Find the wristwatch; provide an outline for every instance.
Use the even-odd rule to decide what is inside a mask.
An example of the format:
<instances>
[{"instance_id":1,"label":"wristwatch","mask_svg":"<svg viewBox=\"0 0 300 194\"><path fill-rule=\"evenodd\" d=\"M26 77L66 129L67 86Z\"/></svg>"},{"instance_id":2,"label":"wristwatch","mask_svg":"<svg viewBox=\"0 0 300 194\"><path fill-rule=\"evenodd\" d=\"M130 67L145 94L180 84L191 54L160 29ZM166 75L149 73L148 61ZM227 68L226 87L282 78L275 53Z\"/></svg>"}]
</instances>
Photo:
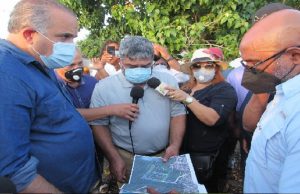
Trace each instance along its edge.
<instances>
[{"instance_id":1,"label":"wristwatch","mask_svg":"<svg viewBox=\"0 0 300 194\"><path fill-rule=\"evenodd\" d=\"M186 105L191 104L193 101L194 100L193 97L189 96L187 96L185 100L182 102Z\"/></svg>"}]
</instances>

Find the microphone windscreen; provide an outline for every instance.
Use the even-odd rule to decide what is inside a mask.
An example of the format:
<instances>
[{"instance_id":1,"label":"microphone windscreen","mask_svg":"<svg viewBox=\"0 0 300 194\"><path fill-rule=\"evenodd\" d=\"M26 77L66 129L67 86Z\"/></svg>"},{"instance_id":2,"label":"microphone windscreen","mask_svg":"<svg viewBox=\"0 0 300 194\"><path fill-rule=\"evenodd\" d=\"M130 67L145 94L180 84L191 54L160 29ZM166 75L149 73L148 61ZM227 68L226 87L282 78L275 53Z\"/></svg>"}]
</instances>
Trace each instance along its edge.
<instances>
[{"instance_id":1,"label":"microphone windscreen","mask_svg":"<svg viewBox=\"0 0 300 194\"><path fill-rule=\"evenodd\" d=\"M154 77L150 78L147 82L148 86L154 89L158 87L161 83L161 82L158 78Z\"/></svg>"},{"instance_id":2,"label":"microphone windscreen","mask_svg":"<svg viewBox=\"0 0 300 194\"><path fill-rule=\"evenodd\" d=\"M133 99L138 99L143 97L144 95L144 89L142 87L138 86L134 86L131 90L130 95Z\"/></svg>"}]
</instances>

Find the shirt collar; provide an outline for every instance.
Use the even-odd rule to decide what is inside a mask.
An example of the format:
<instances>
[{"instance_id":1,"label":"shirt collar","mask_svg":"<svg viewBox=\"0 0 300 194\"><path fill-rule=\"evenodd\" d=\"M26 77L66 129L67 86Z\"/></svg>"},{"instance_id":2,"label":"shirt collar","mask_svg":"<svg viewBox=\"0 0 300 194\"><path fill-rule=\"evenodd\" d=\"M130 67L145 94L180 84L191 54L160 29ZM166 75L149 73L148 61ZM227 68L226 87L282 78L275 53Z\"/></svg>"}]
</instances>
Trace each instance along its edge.
<instances>
[{"instance_id":1,"label":"shirt collar","mask_svg":"<svg viewBox=\"0 0 300 194\"><path fill-rule=\"evenodd\" d=\"M14 44L7 40L1 39L0 40L0 46L2 47L1 50L3 49L7 51L16 58L20 60L21 62L25 64L29 64L37 60L32 56L15 46Z\"/></svg>"},{"instance_id":2,"label":"shirt collar","mask_svg":"<svg viewBox=\"0 0 300 194\"><path fill-rule=\"evenodd\" d=\"M285 96L289 97L294 95L300 92L300 87L298 87L298 85L300 81L300 74L284 82L277 86L276 85L276 89L277 93L282 92Z\"/></svg>"}]
</instances>

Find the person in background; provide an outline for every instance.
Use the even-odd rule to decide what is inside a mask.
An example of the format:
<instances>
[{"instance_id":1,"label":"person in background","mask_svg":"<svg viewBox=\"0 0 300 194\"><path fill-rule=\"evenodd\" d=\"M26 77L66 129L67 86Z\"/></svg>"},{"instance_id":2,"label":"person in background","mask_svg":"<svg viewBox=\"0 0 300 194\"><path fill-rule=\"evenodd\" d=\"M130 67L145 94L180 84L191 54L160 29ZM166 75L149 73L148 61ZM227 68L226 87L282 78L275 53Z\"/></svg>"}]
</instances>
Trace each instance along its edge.
<instances>
[{"instance_id":1,"label":"person in background","mask_svg":"<svg viewBox=\"0 0 300 194\"><path fill-rule=\"evenodd\" d=\"M242 122L242 116L245 105L248 101L252 93L242 86L241 83L242 77L244 72L244 68L241 64L242 59L240 57L235 59L229 63L230 66L235 68L231 70L226 79L229 84L235 89L237 96L237 105L235 111L231 117L230 121L231 125L232 136L232 140L236 140L232 142L232 147L228 162L228 167L232 170L236 167L235 163L236 163L235 153L234 153L237 141L239 141L240 149L240 154L241 158L240 162L241 168L240 172L243 178L244 173L245 161L247 156L247 152L249 152L244 148L245 142L243 141L248 141L250 137L246 135L248 134L243 133Z\"/></svg>"},{"instance_id":2,"label":"person in background","mask_svg":"<svg viewBox=\"0 0 300 194\"><path fill-rule=\"evenodd\" d=\"M183 153L190 153L192 162L195 168L196 174L199 182L204 184L208 192L222 192L227 169L227 147L225 143L228 137L228 117L235 108L237 99L234 89L224 79L221 73L221 66L222 62L216 59L211 53L209 49L199 49L194 52L190 63L186 64L190 71L191 78L190 82L183 86L182 89L166 88L169 90L168 95L172 100L184 103L186 105L188 113L186 126L187 129L182 149ZM203 160L209 157L209 161L206 160L209 167L207 169L203 169ZM211 176L205 173L212 172Z\"/></svg>"},{"instance_id":3,"label":"person in background","mask_svg":"<svg viewBox=\"0 0 300 194\"><path fill-rule=\"evenodd\" d=\"M83 74L83 63L82 56L80 51L77 47L75 57L72 63L69 65L63 68L56 69L56 73L58 77L58 78L63 86L67 90L71 97L74 105L77 108L89 108L91 96L94 89L95 85L98 81L93 77L89 75Z\"/></svg>"},{"instance_id":4,"label":"person in background","mask_svg":"<svg viewBox=\"0 0 300 194\"><path fill-rule=\"evenodd\" d=\"M178 61L169 54L166 48L158 44L153 44L154 48L154 62L155 60L154 68L152 69L159 71L165 72L173 76L174 76L178 83L179 84L181 84L189 80L189 75L184 73L180 71L180 65Z\"/></svg>"},{"instance_id":5,"label":"person in background","mask_svg":"<svg viewBox=\"0 0 300 194\"><path fill-rule=\"evenodd\" d=\"M100 52L99 57L100 58L92 58L91 60L93 65L97 70L96 74L94 76L99 80L115 74L119 72L120 72L119 57L119 43L115 41L107 40L104 44Z\"/></svg>"},{"instance_id":6,"label":"person in background","mask_svg":"<svg viewBox=\"0 0 300 194\"><path fill-rule=\"evenodd\" d=\"M299 116L300 108L299 104L300 92L298 87L300 79L299 75L300 53L299 39L300 27L299 21L300 17L300 10L285 9L270 14L254 24L246 33L242 39L240 46L241 56L243 60L242 65L246 68L242 80L242 85L251 91L256 94L263 93L275 93L274 99L267 105L266 109L257 124L251 143L251 147L246 164L244 187L244 193L288 193L300 191L300 169L298 163L300 157L299 142L300 137L299 128ZM257 107L251 106L249 107L254 109Z\"/></svg>"},{"instance_id":7,"label":"person in background","mask_svg":"<svg viewBox=\"0 0 300 194\"><path fill-rule=\"evenodd\" d=\"M72 63L64 68L60 68L55 70L59 81L63 88L65 88L68 92L74 105L83 117L88 121L90 121L113 115L115 116L122 117L126 119L133 120L136 118L132 116L131 112L138 112L138 106L132 103L116 104L112 105L99 107L95 108L89 108L93 91L97 82L98 82L93 76L87 75L83 73L83 63L82 56L80 51L77 47L75 57Z\"/></svg>"},{"instance_id":8,"label":"person in background","mask_svg":"<svg viewBox=\"0 0 300 194\"><path fill-rule=\"evenodd\" d=\"M59 85L53 69L63 67L72 63L75 55L75 45L72 40L77 36L78 26L76 15L71 10L54 0L22 0L16 4L10 16L8 27L9 34L7 40L0 40L0 151L0 176L9 178L16 187L17 192L30 193L86 193L92 190L100 176L96 168L93 137L89 126L74 107L66 92Z\"/></svg>"},{"instance_id":9,"label":"person in background","mask_svg":"<svg viewBox=\"0 0 300 194\"><path fill-rule=\"evenodd\" d=\"M99 82L95 88L92 96L91 107L100 107L106 105L131 102L132 98L130 94L133 87L136 86L143 88L144 94L142 98L138 100L139 113L133 113L138 115L132 123L132 127L130 130L128 120L114 116L90 122L93 130L96 141L103 150L110 164L110 168L111 172L119 182L125 182L129 177L134 154L154 156L162 156L165 161L172 156L178 155L185 129L185 110L183 105L159 94L158 92L146 85L147 80L154 76L163 82L174 87L178 87L176 80L170 75L162 72L152 71L154 51L152 43L145 38L138 36L128 36L121 40L120 49L120 61L122 73L111 76Z\"/></svg>"},{"instance_id":10,"label":"person in background","mask_svg":"<svg viewBox=\"0 0 300 194\"><path fill-rule=\"evenodd\" d=\"M153 44L154 50L154 54L157 58L161 58L165 60L165 61L170 67L170 68L175 70L180 71L180 65L178 61L170 55L167 49L167 48L164 47L158 44Z\"/></svg>"}]
</instances>

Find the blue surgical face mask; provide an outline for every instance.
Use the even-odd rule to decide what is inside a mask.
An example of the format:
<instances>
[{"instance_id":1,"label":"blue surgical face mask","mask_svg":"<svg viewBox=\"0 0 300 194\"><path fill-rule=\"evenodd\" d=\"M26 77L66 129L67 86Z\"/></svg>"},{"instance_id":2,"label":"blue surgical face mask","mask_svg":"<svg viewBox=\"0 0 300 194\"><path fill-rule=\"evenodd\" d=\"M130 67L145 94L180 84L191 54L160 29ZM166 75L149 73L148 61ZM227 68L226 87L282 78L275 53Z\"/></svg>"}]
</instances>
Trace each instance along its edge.
<instances>
[{"instance_id":1,"label":"blue surgical face mask","mask_svg":"<svg viewBox=\"0 0 300 194\"><path fill-rule=\"evenodd\" d=\"M136 67L138 68L126 68L124 71L124 73L126 80L132 83L136 84L145 83L150 77L152 73L152 67L144 68L140 67Z\"/></svg>"},{"instance_id":2,"label":"blue surgical face mask","mask_svg":"<svg viewBox=\"0 0 300 194\"><path fill-rule=\"evenodd\" d=\"M62 68L71 64L72 63L75 56L76 47L74 43L56 42L55 42L51 40L40 32L38 32L48 40L53 43L53 50L51 55L49 56L42 55L32 47L34 51L38 54L43 62L47 67L51 69Z\"/></svg>"},{"instance_id":3,"label":"blue surgical face mask","mask_svg":"<svg viewBox=\"0 0 300 194\"><path fill-rule=\"evenodd\" d=\"M211 81L215 76L215 69L209 69L201 68L193 72L193 74L196 80L200 83L205 83Z\"/></svg>"}]
</instances>

